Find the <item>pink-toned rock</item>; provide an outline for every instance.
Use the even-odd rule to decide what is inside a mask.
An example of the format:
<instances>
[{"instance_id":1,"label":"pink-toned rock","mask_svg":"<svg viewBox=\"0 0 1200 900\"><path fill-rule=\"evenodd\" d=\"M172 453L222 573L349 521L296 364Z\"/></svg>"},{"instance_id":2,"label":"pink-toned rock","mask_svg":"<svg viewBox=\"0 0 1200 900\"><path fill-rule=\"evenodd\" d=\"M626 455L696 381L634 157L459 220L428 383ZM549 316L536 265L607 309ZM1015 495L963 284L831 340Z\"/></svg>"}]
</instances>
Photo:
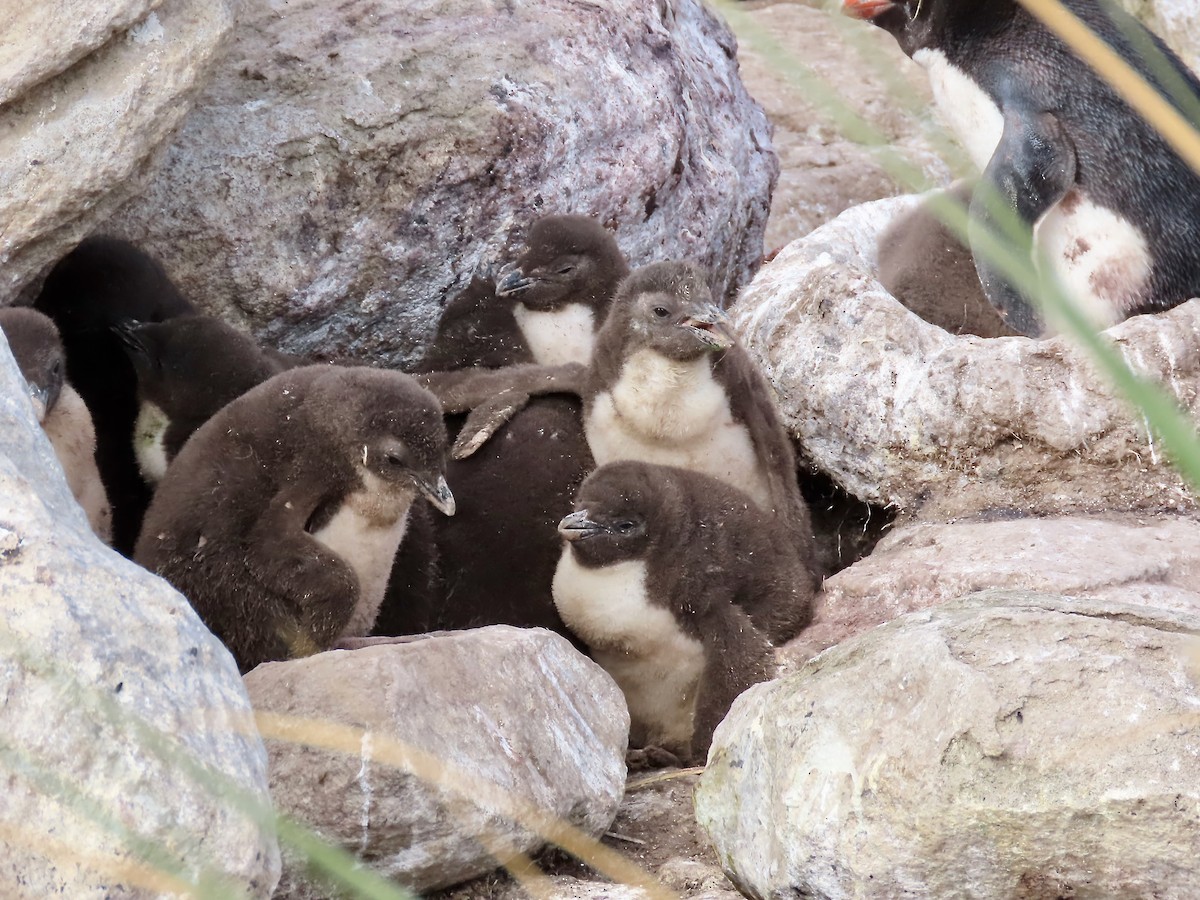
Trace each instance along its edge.
<instances>
[{"instance_id":1,"label":"pink-toned rock","mask_svg":"<svg viewBox=\"0 0 1200 900\"><path fill-rule=\"evenodd\" d=\"M786 667L793 668L826 648L909 612L931 608L979 590L995 588L1028 590L1123 603L1200 615L1200 522L1182 516L1139 517L1114 515L1099 517L1034 518L909 525L882 539L871 555L826 580L817 601L814 624L780 651Z\"/></svg>"}]
</instances>

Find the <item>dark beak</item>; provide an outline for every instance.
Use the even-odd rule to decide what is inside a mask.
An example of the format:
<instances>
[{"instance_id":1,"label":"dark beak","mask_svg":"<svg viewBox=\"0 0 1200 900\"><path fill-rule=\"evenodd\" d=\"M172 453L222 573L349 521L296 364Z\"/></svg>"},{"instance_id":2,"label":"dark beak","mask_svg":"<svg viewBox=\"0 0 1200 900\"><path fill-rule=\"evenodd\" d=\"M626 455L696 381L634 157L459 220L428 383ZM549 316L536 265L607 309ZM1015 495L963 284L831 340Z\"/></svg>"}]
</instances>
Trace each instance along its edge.
<instances>
[{"instance_id":1,"label":"dark beak","mask_svg":"<svg viewBox=\"0 0 1200 900\"><path fill-rule=\"evenodd\" d=\"M419 490L434 507L447 516L454 516L456 509L455 499L442 473L424 475L414 475L414 480Z\"/></svg>"},{"instance_id":2,"label":"dark beak","mask_svg":"<svg viewBox=\"0 0 1200 900\"><path fill-rule=\"evenodd\" d=\"M138 332L143 323L135 319L126 319L111 325L111 330L123 345L131 359L147 357L147 349Z\"/></svg>"},{"instance_id":3,"label":"dark beak","mask_svg":"<svg viewBox=\"0 0 1200 900\"><path fill-rule=\"evenodd\" d=\"M894 0L843 0L843 12L850 16L865 20L871 20L898 5Z\"/></svg>"},{"instance_id":4,"label":"dark beak","mask_svg":"<svg viewBox=\"0 0 1200 900\"><path fill-rule=\"evenodd\" d=\"M560 536L570 542L585 539L600 533L604 533L608 531L606 527L590 519L588 510L585 509L571 513L562 519L557 526Z\"/></svg>"},{"instance_id":5,"label":"dark beak","mask_svg":"<svg viewBox=\"0 0 1200 900\"><path fill-rule=\"evenodd\" d=\"M34 405L35 415L39 423L44 421L49 411L51 405L50 398L51 389L48 386L27 382L27 391Z\"/></svg>"},{"instance_id":6,"label":"dark beak","mask_svg":"<svg viewBox=\"0 0 1200 900\"><path fill-rule=\"evenodd\" d=\"M516 263L510 263L501 268L496 280L496 292L498 296L506 296L522 292L533 286L534 280L526 276Z\"/></svg>"},{"instance_id":7,"label":"dark beak","mask_svg":"<svg viewBox=\"0 0 1200 900\"><path fill-rule=\"evenodd\" d=\"M681 327L689 329L705 346L717 351L724 351L733 345L734 339L728 327L728 321L723 312L715 306L708 306L698 313L686 316L680 323Z\"/></svg>"}]
</instances>

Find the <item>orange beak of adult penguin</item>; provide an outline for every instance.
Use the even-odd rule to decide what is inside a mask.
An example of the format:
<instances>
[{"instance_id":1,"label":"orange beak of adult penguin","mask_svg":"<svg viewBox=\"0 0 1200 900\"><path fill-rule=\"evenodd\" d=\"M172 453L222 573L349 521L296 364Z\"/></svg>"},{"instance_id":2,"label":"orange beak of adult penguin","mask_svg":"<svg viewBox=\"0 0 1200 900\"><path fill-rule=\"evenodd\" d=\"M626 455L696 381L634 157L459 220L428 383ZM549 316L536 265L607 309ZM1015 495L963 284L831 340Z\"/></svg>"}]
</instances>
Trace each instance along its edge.
<instances>
[{"instance_id":1,"label":"orange beak of adult penguin","mask_svg":"<svg viewBox=\"0 0 1200 900\"><path fill-rule=\"evenodd\" d=\"M843 0L843 12L850 16L865 20L870 20L892 8L897 5L893 0Z\"/></svg>"}]
</instances>

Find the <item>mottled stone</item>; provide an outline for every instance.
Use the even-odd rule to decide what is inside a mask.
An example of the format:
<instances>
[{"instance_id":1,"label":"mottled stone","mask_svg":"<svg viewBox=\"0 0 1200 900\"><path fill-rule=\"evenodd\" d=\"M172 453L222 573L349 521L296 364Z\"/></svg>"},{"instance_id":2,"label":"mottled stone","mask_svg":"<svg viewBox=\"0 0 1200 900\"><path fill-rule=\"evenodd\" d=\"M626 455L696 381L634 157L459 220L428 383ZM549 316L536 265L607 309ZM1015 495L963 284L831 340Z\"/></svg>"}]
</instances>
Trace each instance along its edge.
<instances>
[{"instance_id":1,"label":"mottled stone","mask_svg":"<svg viewBox=\"0 0 1200 900\"><path fill-rule=\"evenodd\" d=\"M749 352L758 357L777 392L783 418L809 458L855 496L933 520L994 509L1043 514L1140 509L1195 509L1195 502L1140 419L1069 339L955 336L915 316L889 295L874 276L876 239L893 217L920 202L912 196L872 202L852 209L782 251L743 292L731 314ZM1163 383L1185 410L1200 423L1200 300L1193 300L1167 312L1133 317L1105 332L1120 354L1142 373Z\"/></svg>"},{"instance_id":2,"label":"mottled stone","mask_svg":"<svg viewBox=\"0 0 1200 900\"><path fill-rule=\"evenodd\" d=\"M532 852L546 840L512 814L523 807L564 821L594 837L605 832L623 796L629 719L622 694L606 673L561 637L546 630L492 627L260 665L244 677L256 709L296 721L348 727L354 736L353 754L269 738L271 791L281 811L313 827L327 839L354 853L373 869L421 893L492 871L512 851ZM286 861L282 891L294 898L323 896L319 888L305 882L301 868ZM416 747L433 768L394 756L408 746Z\"/></svg>"},{"instance_id":3,"label":"mottled stone","mask_svg":"<svg viewBox=\"0 0 1200 900\"><path fill-rule=\"evenodd\" d=\"M242 802L269 809L266 753L253 725L249 701L231 656L198 619L185 600L168 585L100 544L69 490L51 446L36 421L20 375L5 342L0 339L0 736L0 766L6 783L0 799L0 894L24 897L64 896L84 900L179 896L204 867L227 880L223 890L256 898L271 897L281 866L275 837L242 811ZM149 858L139 842L161 854L182 881Z\"/></svg>"},{"instance_id":4,"label":"mottled stone","mask_svg":"<svg viewBox=\"0 0 1200 900\"><path fill-rule=\"evenodd\" d=\"M748 897L892 898L897 897L1193 897L1200 840L1200 618L1112 603L1015 592L990 592L912 614L833 648L788 678L754 687L740 698L718 730L696 797L698 818L713 839L725 870Z\"/></svg>"},{"instance_id":5,"label":"mottled stone","mask_svg":"<svg viewBox=\"0 0 1200 900\"><path fill-rule=\"evenodd\" d=\"M978 590L997 588L1027 590L1117 602L1200 615L1200 521L1183 517L1102 515L1093 517L1062 517L914 524L898 528L882 539L870 555L826 580L816 602L814 623L780 652L787 666L798 666L825 648L909 612L930 608Z\"/></svg>"},{"instance_id":6,"label":"mottled stone","mask_svg":"<svg viewBox=\"0 0 1200 900\"><path fill-rule=\"evenodd\" d=\"M247 324L259 338L293 352L401 363L434 333L442 305L468 283L474 270L520 240L524 231L541 213L570 212L595 216L611 227L633 264L669 257L693 258L711 267L719 293L740 287L758 264L776 162L765 117L739 81L733 34L698 0L598 0L584 4L555 0L534 4L425 0L392 5L360 0L333 5L321 0L245 0L231 49L151 185L107 226L145 244L207 311Z\"/></svg>"},{"instance_id":7,"label":"mottled stone","mask_svg":"<svg viewBox=\"0 0 1200 900\"><path fill-rule=\"evenodd\" d=\"M156 161L159 151L190 109L192 97L209 72L216 52L233 25L233 0L118 0L112 3L82 0L53 0L46 4L12 4L0 24L0 213L4 228L0 243L0 302L9 302L137 190Z\"/></svg>"}]
</instances>

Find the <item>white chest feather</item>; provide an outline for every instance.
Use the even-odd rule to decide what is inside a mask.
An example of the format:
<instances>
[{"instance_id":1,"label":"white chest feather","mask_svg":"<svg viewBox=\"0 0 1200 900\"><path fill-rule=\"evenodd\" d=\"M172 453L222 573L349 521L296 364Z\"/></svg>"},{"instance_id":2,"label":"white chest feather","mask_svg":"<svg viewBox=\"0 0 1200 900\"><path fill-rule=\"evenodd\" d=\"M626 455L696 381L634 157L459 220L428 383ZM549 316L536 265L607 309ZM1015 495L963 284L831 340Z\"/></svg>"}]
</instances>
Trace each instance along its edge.
<instances>
[{"instance_id":1,"label":"white chest feather","mask_svg":"<svg viewBox=\"0 0 1200 900\"><path fill-rule=\"evenodd\" d=\"M145 479L152 484L157 484L164 476L169 464L164 442L165 432L171 422L162 409L152 403L143 401L134 428L134 448L140 471Z\"/></svg>"},{"instance_id":2,"label":"white chest feather","mask_svg":"<svg viewBox=\"0 0 1200 900\"><path fill-rule=\"evenodd\" d=\"M770 506L767 482L748 429L733 418L727 393L713 377L707 357L680 364L648 349L635 352L626 362L612 390L598 394L585 414L585 432L597 466L624 459L675 466L709 474L743 490L764 507Z\"/></svg>"},{"instance_id":3,"label":"white chest feather","mask_svg":"<svg viewBox=\"0 0 1200 900\"><path fill-rule=\"evenodd\" d=\"M383 599L395 556L406 530L409 510L415 495L409 491L398 491L370 473L363 473L364 488L349 495L327 523L313 534L314 538L344 559L356 574L359 584L359 600L341 637L365 636L373 626Z\"/></svg>"},{"instance_id":4,"label":"white chest feather","mask_svg":"<svg viewBox=\"0 0 1200 900\"><path fill-rule=\"evenodd\" d=\"M595 337L595 319L593 309L583 304L571 303L556 311L546 312L531 310L519 302L514 309L514 317L526 344L533 356L536 363L542 365L561 365L571 363L587 364L591 360Z\"/></svg>"},{"instance_id":5,"label":"white chest feather","mask_svg":"<svg viewBox=\"0 0 1200 900\"><path fill-rule=\"evenodd\" d=\"M1003 116L997 105L970 77L950 63L940 50L922 49L915 52L911 58L927 71L935 103L942 117L964 146L976 166L982 171L990 160L1003 132Z\"/></svg>"},{"instance_id":6,"label":"white chest feather","mask_svg":"<svg viewBox=\"0 0 1200 900\"><path fill-rule=\"evenodd\" d=\"M693 732L697 691L704 669L704 649L700 641L687 635L669 610L651 602L647 592L645 563L638 561L627 561L600 568L581 567L569 546L565 547L553 580L553 597L563 621L588 645L596 662L608 672L625 694L631 718L632 738L634 744L662 746L669 749L688 748Z\"/></svg>"},{"instance_id":7,"label":"white chest feather","mask_svg":"<svg viewBox=\"0 0 1200 900\"><path fill-rule=\"evenodd\" d=\"M106 544L111 542L111 508L95 460L95 430L90 414L82 398L68 385L64 385L56 403L42 423L47 436L63 469L68 484L76 500L83 508L93 531Z\"/></svg>"},{"instance_id":8,"label":"white chest feather","mask_svg":"<svg viewBox=\"0 0 1200 900\"><path fill-rule=\"evenodd\" d=\"M1035 243L1047 256L1071 297L1077 301L1093 326L1101 330L1119 321L1134 303L1142 297L1152 266L1148 243L1139 229L1118 214L1071 193L1035 225Z\"/></svg>"}]
</instances>

